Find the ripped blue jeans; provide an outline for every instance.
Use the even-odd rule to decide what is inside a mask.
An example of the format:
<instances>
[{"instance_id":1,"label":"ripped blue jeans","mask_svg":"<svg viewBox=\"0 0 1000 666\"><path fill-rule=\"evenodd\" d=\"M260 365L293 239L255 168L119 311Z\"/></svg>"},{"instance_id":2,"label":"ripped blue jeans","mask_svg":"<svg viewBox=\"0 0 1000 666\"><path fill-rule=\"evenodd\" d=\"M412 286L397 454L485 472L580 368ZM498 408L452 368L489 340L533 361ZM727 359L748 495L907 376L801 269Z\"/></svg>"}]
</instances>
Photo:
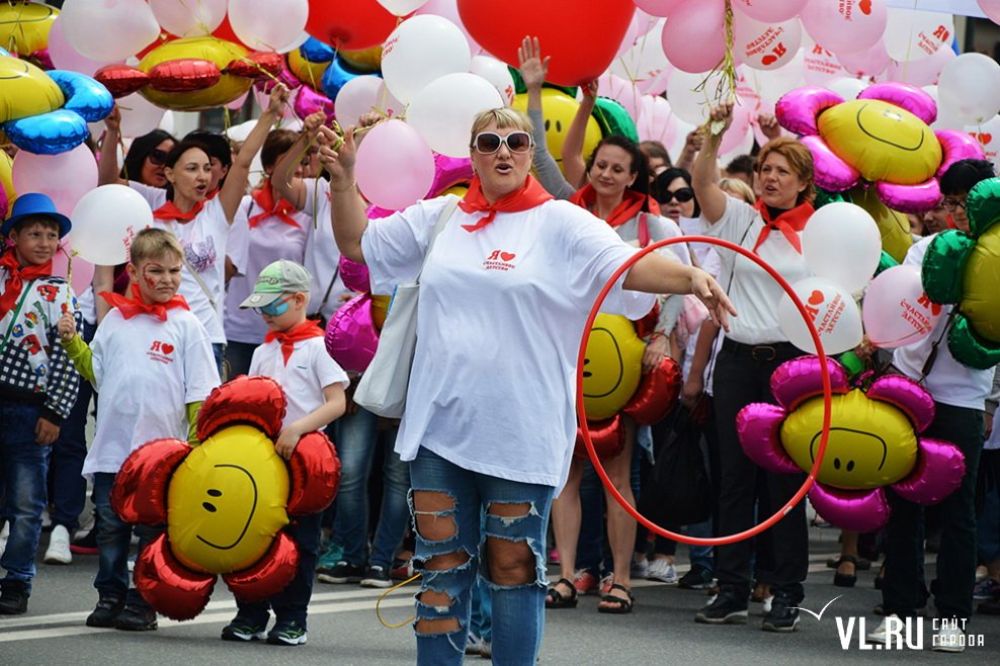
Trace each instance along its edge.
<instances>
[{"instance_id":1,"label":"ripped blue jeans","mask_svg":"<svg viewBox=\"0 0 1000 666\"><path fill-rule=\"evenodd\" d=\"M470 622L472 588L480 574L492 592L492 650L495 663L533 665L540 647L544 623L544 600L547 588L544 547L554 488L497 478L461 468L422 447L410 465L411 481L410 506L414 518L416 538L415 566L423 573L420 593L417 599L417 623L418 664L430 665L461 664Z\"/></svg>"}]
</instances>

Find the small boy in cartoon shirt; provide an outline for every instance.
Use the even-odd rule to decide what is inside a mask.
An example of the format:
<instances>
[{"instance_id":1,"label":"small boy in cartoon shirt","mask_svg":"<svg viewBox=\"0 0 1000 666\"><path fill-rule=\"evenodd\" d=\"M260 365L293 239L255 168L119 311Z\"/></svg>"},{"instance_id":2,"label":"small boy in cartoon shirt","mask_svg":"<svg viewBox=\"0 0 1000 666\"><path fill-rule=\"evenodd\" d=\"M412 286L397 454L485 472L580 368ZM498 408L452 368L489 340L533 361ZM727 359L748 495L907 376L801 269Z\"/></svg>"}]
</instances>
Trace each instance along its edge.
<instances>
[{"instance_id":1,"label":"small boy in cartoon shirt","mask_svg":"<svg viewBox=\"0 0 1000 666\"><path fill-rule=\"evenodd\" d=\"M64 279L52 276L52 264L60 239L70 231L71 221L57 211L51 199L42 193L27 193L15 200L10 218L0 226L0 234L12 244L0 257L0 459L8 513L12 518L9 538L0 564L7 572L0 585L0 615L25 614L35 571L35 555L40 538L42 513L47 497L46 480L51 446L58 437L62 420L68 416L76 399L80 379L58 341L57 325L64 313L75 327L80 319L69 286Z\"/></svg>"}]
</instances>

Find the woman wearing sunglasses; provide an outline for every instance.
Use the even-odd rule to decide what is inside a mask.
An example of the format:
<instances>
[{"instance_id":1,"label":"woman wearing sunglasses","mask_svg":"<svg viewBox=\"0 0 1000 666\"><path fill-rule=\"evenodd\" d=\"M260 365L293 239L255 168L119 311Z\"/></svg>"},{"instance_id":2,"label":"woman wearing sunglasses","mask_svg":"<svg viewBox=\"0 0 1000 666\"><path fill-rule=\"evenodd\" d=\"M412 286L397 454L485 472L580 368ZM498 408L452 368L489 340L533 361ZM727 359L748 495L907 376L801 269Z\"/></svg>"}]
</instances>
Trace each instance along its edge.
<instances>
[{"instance_id":1,"label":"woman wearing sunglasses","mask_svg":"<svg viewBox=\"0 0 1000 666\"><path fill-rule=\"evenodd\" d=\"M127 185L142 195L154 210L165 203L167 180L165 174L165 166L166 158L177 142L171 134L161 129L154 130L133 140L126 154L123 166L119 173L117 147L122 140L120 111L117 106L105 120L106 130L99 159L99 185L118 184Z\"/></svg>"},{"instance_id":2,"label":"woman wearing sunglasses","mask_svg":"<svg viewBox=\"0 0 1000 666\"><path fill-rule=\"evenodd\" d=\"M587 314L604 282L636 250L579 206L553 200L530 175L533 144L529 119L510 108L480 113L473 125L469 144L475 176L464 199L442 197L420 202L387 218L368 221L354 182L355 144L351 129L342 142L324 127L321 159L331 175L333 229L342 254L368 265L375 292L421 278L416 348L407 403L395 449L410 464L413 512L418 535L415 559L423 568L423 586L417 605L418 664L461 664L468 628L470 593L480 568L493 594L493 656L499 663L534 664L541 641L546 587L544 546L547 520L554 492L566 482L575 438L575 385L576 357ZM717 283L704 273L652 253L637 263L611 293L604 307L628 314L648 310L653 300L635 292L699 294L714 315L724 321L731 310ZM440 220L444 224L424 265L430 239Z\"/></svg>"}]
</instances>

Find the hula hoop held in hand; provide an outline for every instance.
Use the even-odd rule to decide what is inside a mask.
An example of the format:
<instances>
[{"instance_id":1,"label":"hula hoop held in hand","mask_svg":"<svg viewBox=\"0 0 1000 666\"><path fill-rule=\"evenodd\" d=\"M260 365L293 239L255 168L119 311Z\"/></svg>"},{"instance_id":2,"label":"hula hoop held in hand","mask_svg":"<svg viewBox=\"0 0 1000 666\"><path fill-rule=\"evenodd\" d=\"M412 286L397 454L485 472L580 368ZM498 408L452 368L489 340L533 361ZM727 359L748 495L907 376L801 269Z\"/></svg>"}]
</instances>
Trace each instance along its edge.
<instances>
[{"instance_id":1,"label":"hula hoop held in hand","mask_svg":"<svg viewBox=\"0 0 1000 666\"><path fill-rule=\"evenodd\" d=\"M788 282L772 267L755 254L731 242L704 236L683 236L656 242L640 250L621 266L604 285L587 319L578 356L577 385L577 413L583 441L596 472L613 497L637 522L658 535L683 543L694 545L715 546L732 544L760 534L785 517L805 496L811 488L823 462L829 438L831 420L832 390L826 355L817 331L803 304ZM816 458L804 482L795 495L766 520L743 532L711 538L697 538L673 532L652 522L627 502L611 481L596 453L588 427L583 395L583 372L586 350L594 322L605 299L620 277L644 256L660 248L679 243L703 243L718 246L735 252L754 262L774 279L788 295L806 324L820 362L824 406L822 430Z\"/></svg>"}]
</instances>

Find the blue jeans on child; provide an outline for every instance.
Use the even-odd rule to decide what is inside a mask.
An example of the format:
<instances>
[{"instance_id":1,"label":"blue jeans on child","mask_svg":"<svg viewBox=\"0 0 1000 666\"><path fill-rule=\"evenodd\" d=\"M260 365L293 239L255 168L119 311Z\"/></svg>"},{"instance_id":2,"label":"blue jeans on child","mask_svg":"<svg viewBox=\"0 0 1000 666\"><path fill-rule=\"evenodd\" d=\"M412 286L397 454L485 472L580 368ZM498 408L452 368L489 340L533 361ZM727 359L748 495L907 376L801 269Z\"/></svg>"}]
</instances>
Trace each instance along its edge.
<instances>
[{"instance_id":1,"label":"blue jeans on child","mask_svg":"<svg viewBox=\"0 0 1000 666\"><path fill-rule=\"evenodd\" d=\"M492 602L492 647L495 662L506 664L534 664L541 643L544 621L544 600L547 588L544 547L554 488L497 478L461 468L422 447L409 466L413 488L410 497L415 523L416 541L415 564L422 572L421 598L427 592L446 594L453 602L446 606L417 604L417 627L421 621L457 619L457 630L449 633L417 632L418 664L462 664L470 620L472 590L480 574L486 578ZM493 539L527 543L535 558L535 574L532 580L516 585L500 585L491 581L488 563L488 541ZM420 535L421 516L449 519L455 532L441 540L428 541ZM441 495L451 501L451 507L441 511L420 511L417 494ZM528 504L526 515L500 518L493 514L494 505ZM451 568L434 568L433 558L457 553L466 555L469 560Z\"/></svg>"},{"instance_id":2,"label":"blue jeans on child","mask_svg":"<svg viewBox=\"0 0 1000 666\"><path fill-rule=\"evenodd\" d=\"M47 471L51 447L37 445L35 431L41 409L37 404L0 400L0 462L4 473L5 516L10 522L10 533L0 564L6 571L5 581L21 581L26 583L29 594L32 579L36 574L35 557L40 537L42 513L45 507Z\"/></svg>"},{"instance_id":3,"label":"blue jeans on child","mask_svg":"<svg viewBox=\"0 0 1000 666\"><path fill-rule=\"evenodd\" d=\"M149 543L163 532L163 528L140 525L133 526L122 521L112 507L110 498L116 475L109 473L95 473L94 477L92 497L97 511L96 537L99 553L98 571L93 584L101 597L110 596L121 598L128 598L128 603L133 604L143 603L136 590L129 590L128 556L133 528L139 539L139 553Z\"/></svg>"}]
</instances>

